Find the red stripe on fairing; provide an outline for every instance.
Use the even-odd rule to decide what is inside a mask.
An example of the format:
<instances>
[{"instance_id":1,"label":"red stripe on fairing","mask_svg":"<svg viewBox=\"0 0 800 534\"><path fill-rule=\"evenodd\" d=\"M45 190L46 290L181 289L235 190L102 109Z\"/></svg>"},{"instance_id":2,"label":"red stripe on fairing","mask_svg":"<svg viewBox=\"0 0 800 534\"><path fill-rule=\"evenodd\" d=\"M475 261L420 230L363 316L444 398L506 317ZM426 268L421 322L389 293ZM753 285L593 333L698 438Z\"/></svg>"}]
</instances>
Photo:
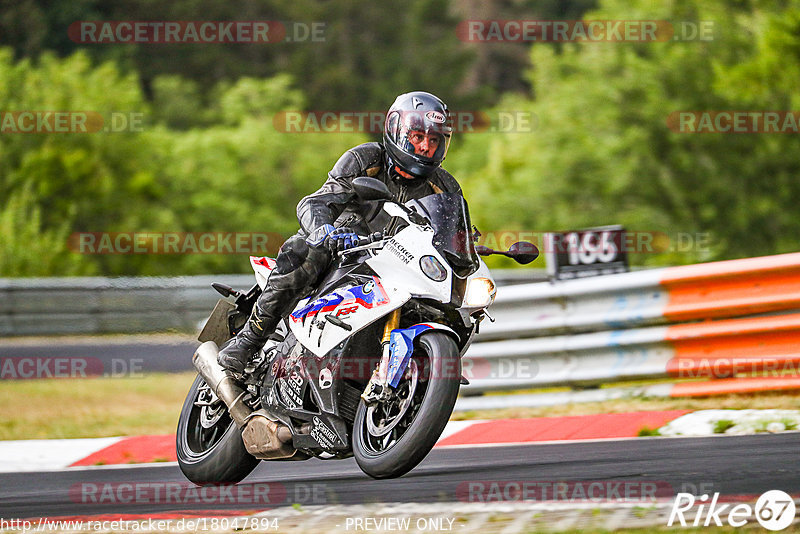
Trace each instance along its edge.
<instances>
[{"instance_id":1,"label":"red stripe on fairing","mask_svg":"<svg viewBox=\"0 0 800 534\"><path fill-rule=\"evenodd\" d=\"M342 300L334 304L327 305L320 309L316 310L311 310L302 317L297 317L292 314L290 316L293 322L300 322L307 318L314 317L320 313L329 312L341 305L347 305L358 304L362 306L366 309L370 309L388 304L391 300L377 277L373 276L374 286L372 292L377 294L377 291L380 290L380 295L376 297L378 301L369 303L358 297L352 294L351 290L355 287L363 287L363 285L337 289L319 299L329 295L336 294L341 295L336 291L344 290L350 292L352 296Z\"/></svg>"},{"instance_id":2,"label":"red stripe on fairing","mask_svg":"<svg viewBox=\"0 0 800 534\"><path fill-rule=\"evenodd\" d=\"M276 262L274 259L266 257L250 257L250 259L253 264L262 266L270 270L274 269Z\"/></svg>"}]
</instances>

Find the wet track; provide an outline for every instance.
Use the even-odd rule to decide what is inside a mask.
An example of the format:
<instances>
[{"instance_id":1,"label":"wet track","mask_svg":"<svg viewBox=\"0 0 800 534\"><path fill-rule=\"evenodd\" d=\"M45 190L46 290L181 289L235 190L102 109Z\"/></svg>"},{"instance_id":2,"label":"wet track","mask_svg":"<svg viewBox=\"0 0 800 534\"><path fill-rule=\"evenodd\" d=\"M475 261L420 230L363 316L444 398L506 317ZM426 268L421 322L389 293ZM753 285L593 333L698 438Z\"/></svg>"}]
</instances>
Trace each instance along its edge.
<instances>
[{"instance_id":1,"label":"wet track","mask_svg":"<svg viewBox=\"0 0 800 534\"><path fill-rule=\"evenodd\" d=\"M202 502L187 484L181 493L165 499L164 492L156 500L152 488L187 483L175 464L117 468L98 467L43 473L0 473L0 518L28 518L104 514L144 514L177 510L261 510L298 503L305 505L464 501L469 499L467 483L480 481L551 482L561 481L654 482L669 489L671 495L681 491L720 492L724 495L756 495L771 489L780 489L793 494L800 493L800 475L797 458L800 447L800 432L776 435L674 439L652 438L576 443L436 449L413 471L400 479L379 481L370 479L358 469L353 459L328 461L312 460L301 462L264 462L241 483L233 505L228 498ZM131 488L150 488L137 497ZM252 503L253 494L260 495L262 502ZM127 491L121 494L112 488L125 487ZM94 498L104 502L89 502Z\"/></svg>"}]
</instances>

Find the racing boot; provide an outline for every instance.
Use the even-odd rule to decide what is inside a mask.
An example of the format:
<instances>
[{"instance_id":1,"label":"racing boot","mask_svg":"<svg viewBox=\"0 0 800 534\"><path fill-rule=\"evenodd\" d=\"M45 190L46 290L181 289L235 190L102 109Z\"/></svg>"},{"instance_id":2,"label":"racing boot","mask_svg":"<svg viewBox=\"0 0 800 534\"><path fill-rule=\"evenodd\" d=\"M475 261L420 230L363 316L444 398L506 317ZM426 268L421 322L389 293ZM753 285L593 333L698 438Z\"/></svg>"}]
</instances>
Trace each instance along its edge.
<instances>
[{"instance_id":1,"label":"racing boot","mask_svg":"<svg viewBox=\"0 0 800 534\"><path fill-rule=\"evenodd\" d=\"M240 332L223 346L218 355L218 362L225 369L236 373L242 374L249 360L258 353L275 329L280 319L279 315L275 316L261 309L259 302L254 308L247 322Z\"/></svg>"},{"instance_id":2,"label":"racing boot","mask_svg":"<svg viewBox=\"0 0 800 534\"><path fill-rule=\"evenodd\" d=\"M225 344L218 354L218 361L223 368L241 374L249 361L264 345L282 318L290 312L303 295L307 294L315 282L331 262L331 254L324 246L312 247L308 245L303 234L298 233L284 243L276 259L276 267L271 273L264 291L260 296L245 327L232 339Z\"/></svg>"},{"instance_id":3,"label":"racing boot","mask_svg":"<svg viewBox=\"0 0 800 534\"><path fill-rule=\"evenodd\" d=\"M258 353L275 330L282 317L289 313L299 300L300 293L290 285L286 287L285 281L297 279L296 272L285 274L274 272L270 276L269 282L254 306L250 317L240 332L223 346L218 355L218 362L225 369L241 374L244 370L249 360Z\"/></svg>"}]
</instances>

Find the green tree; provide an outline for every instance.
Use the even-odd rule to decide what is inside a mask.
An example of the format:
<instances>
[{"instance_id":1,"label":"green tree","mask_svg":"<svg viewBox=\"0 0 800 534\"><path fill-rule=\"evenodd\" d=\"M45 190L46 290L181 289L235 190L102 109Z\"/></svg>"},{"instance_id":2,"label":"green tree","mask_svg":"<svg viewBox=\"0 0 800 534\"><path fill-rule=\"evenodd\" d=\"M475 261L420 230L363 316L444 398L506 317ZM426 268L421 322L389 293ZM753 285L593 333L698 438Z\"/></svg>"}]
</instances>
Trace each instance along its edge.
<instances>
[{"instance_id":1,"label":"green tree","mask_svg":"<svg viewBox=\"0 0 800 534\"><path fill-rule=\"evenodd\" d=\"M156 84L164 88L156 102L164 108L153 116L140 91L134 75L122 73L113 61L94 67L84 52L62 59L46 53L37 61L25 59L14 63L10 50L0 48L0 108L7 114L16 111L85 111L99 113L107 119L114 113L139 113L145 116L141 131L82 133L14 133L12 128L0 132L0 276L43 274L161 275L244 271L249 268L245 254L77 254L76 233L270 232L285 236L297 230L295 206L300 198L319 187L337 158L348 148L365 140L363 135L286 134L272 122L277 112L303 108L305 98L285 75L269 79L244 78L233 84L223 83L214 89L214 105L198 109L191 82L171 76Z\"/></svg>"},{"instance_id":2,"label":"green tree","mask_svg":"<svg viewBox=\"0 0 800 534\"><path fill-rule=\"evenodd\" d=\"M798 249L795 237L800 229L793 210L800 195L798 154L800 136L781 134L686 134L670 130L666 119L675 111L789 109L799 101L795 73L800 45L797 2L780 2L684 1L660 4L606 0L586 19L623 20L713 21L713 41L541 44L533 46L530 77L537 96L535 100L507 96L497 108L531 112L539 120L533 133L464 136L464 146L453 153L478 219L485 228L496 229L496 213L504 213L503 224L513 229L552 230L620 223L632 230L711 235L712 250L637 255L632 259L638 263L681 263L784 252Z\"/></svg>"}]
</instances>

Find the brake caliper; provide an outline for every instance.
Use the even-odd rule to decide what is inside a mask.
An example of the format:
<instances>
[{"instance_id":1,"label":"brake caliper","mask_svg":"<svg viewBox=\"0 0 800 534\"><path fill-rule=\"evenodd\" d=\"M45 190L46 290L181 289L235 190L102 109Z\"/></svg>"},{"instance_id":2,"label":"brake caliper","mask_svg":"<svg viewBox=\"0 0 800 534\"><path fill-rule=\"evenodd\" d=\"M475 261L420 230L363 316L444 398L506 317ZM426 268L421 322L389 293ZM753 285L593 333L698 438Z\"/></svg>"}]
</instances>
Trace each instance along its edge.
<instances>
[{"instance_id":1,"label":"brake caliper","mask_svg":"<svg viewBox=\"0 0 800 534\"><path fill-rule=\"evenodd\" d=\"M432 328L431 326L423 323L404 329L396 329L391 331L389 344L384 347L382 360L374 372L361 397L367 405L376 402L383 402L391 398L402 377L405 373L413 352L413 340L421 333Z\"/></svg>"}]
</instances>

